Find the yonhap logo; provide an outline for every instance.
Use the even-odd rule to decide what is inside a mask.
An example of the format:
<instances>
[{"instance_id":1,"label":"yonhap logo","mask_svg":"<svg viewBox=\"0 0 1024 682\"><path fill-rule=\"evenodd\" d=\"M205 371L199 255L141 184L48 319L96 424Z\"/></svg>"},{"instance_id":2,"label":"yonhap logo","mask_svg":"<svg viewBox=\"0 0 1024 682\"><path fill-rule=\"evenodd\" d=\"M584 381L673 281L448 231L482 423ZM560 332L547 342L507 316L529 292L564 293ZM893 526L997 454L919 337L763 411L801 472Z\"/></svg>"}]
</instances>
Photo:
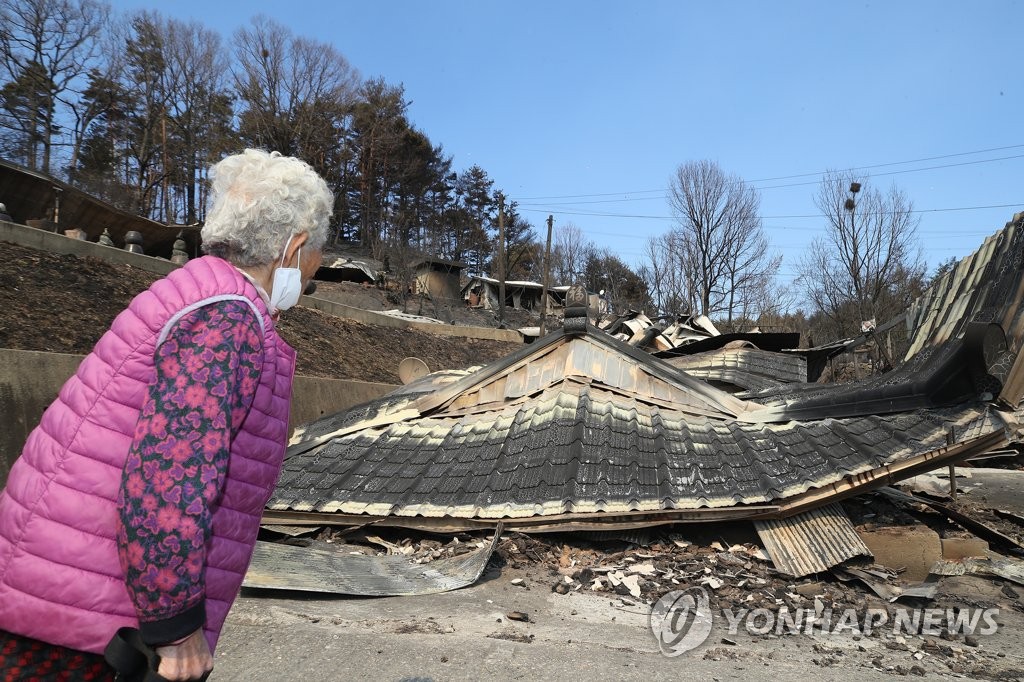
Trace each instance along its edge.
<instances>
[{"instance_id":1,"label":"yonhap logo","mask_svg":"<svg viewBox=\"0 0 1024 682\"><path fill-rule=\"evenodd\" d=\"M701 645L711 633L713 621L708 594L704 588L695 587L682 591L673 591L665 594L653 605L650 617L650 626L658 642L661 653L666 656L672 657L680 655Z\"/></svg>"},{"instance_id":2,"label":"yonhap logo","mask_svg":"<svg viewBox=\"0 0 1024 682\"><path fill-rule=\"evenodd\" d=\"M971 635L992 636L999 628L999 608L922 608L910 609L898 606L888 609L874 608L861 611L851 607L835 610L828 608L795 608L784 606L777 611L766 609L725 608L718 612L726 621L722 624L731 636L743 630L754 637L772 633L778 636L799 634L839 636L848 635L870 636L875 633L890 632L894 635L937 636L945 632L963 636ZM713 624L713 616L707 591L701 587L692 587L687 590L668 592L653 605L650 615L650 626L662 654L669 657L678 656L703 644L709 638Z\"/></svg>"}]
</instances>

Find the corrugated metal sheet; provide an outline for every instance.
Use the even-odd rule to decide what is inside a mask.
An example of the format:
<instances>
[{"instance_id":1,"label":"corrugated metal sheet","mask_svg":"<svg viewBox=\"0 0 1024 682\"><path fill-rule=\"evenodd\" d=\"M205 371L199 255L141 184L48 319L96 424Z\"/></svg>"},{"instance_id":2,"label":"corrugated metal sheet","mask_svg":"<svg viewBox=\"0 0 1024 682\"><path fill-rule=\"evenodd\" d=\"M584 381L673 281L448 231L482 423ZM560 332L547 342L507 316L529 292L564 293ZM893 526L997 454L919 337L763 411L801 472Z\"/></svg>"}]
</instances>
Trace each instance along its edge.
<instances>
[{"instance_id":1,"label":"corrugated metal sheet","mask_svg":"<svg viewBox=\"0 0 1024 682\"><path fill-rule=\"evenodd\" d=\"M797 577L823 572L856 556L872 556L870 551L857 534L849 518L839 504L834 503L780 520L755 521L755 525L759 535L776 568L786 574Z\"/></svg>"},{"instance_id":2,"label":"corrugated metal sheet","mask_svg":"<svg viewBox=\"0 0 1024 682\"><path fill-rule=\"evenodd\" d=\"M1021 268L1024 261L1024 213L1016 215L1001 231L987 238L978 250L957 263L955 267L910 305L906 324L912 338L905 359L913 357L924 349L962 335L967 322L994 322L1001 325L1013 342L1019 347L1021 327L1020 311L1022 283Z\"/></svg>"}]
</instances>

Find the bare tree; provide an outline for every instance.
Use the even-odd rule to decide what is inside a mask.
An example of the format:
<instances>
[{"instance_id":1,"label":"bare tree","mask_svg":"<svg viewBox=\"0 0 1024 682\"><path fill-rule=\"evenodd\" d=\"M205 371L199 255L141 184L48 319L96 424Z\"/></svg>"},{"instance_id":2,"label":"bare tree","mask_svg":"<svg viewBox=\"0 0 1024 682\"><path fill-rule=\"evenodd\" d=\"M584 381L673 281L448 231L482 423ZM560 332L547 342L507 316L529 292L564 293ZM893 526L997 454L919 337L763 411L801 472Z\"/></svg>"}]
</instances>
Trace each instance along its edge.
<instances>
[{"instance_id":1,"label":"bare tree","mask_svg":"<svg viewBox=\"0 0 1024 682\"><path fill-rule=\"evenodd\" d=\"M154 217L167 170L163 161L164 141L164 124L170 106L169 79L167 59L168 24L157 11L138 11L130 17L130 31L125 44L124 86L128 99L125 154L129 162L125 164L125 186L131 188L133 210L142 215Z\"/></svg>"},{"instance_id":2,"label":"bare tree","mask_svg":"<svg viewBox=\"0 0 1024 682\"><path fill-rule=\"evenodd\" d=\"M757 295L756 299L759 303L756 309L738 316L744 320L745 324L753 324L762 331L791 331L804 332L792 324L796 318L802 319L802 313L797 309L798 297L795 288L778 282L774 277L761 283L762 288ZM750 329L742 329L734 325L734 331L744 331Z\"/></svg>"},{"instance_id":3,"label":"bare tree","mask_svg":"<svg viewBox=\"0 0 1024 682\"><path fill-rule=\"evenodd\" d=\"M637 273L645 283L655 308L661 313L672 315L689 312L691 308L690 288L682 266L683 252L681 241L677 232L671 231L663 235L651 237L646 241L644 254L646 261L639 269Z\"/></svg>"},{"instance_id":4,"label":"bare tree","mask_svg":"<svg viewBox=\"0 0 1024 682\"><path fill-rule=\"evenodd\" d=\"M71 131L71 148L68 164L68 173L72 182L78 182L80 178L77 173L83 150L89 143L91 129L99 122L109 124L111 119L116 118L123 108L125 98L119 96L116 85L123 77L125 66L125 56L122 47L128 39L129 31L125 21L117 21L105 27L99 38L99 47L101 55L99 62L90 69L86 86L79 97L68 103L73 125Z\"/></svg>"},{"instance_id":5,"label":"bare tree","mask_svg":"<svg viewBox=\"0 0 1024 682\"><path fill-rule=\"evenodd\" d=\"M566 285L574 283L576 279L582 277L588 259L595 248L593 242L586 238L581 228L570 222L558 227L555 234L555 244L552 255L553 272L555 279L559 284Z\"/></svg>"},{"instance_id":6,"label":"bare tree","mask_svg":"<svg viewBox=\"0 0 1024 682\"><path fill-rule=\"evenodd\" d=\"M680 165L670 182L669 201L679 223L674 239L669 243L676 265L681 268L693 311L707 315L726 314L726 321L731 323L735 314L756 306L756 298L764 287L764 282L774 277L782 258L770 253L759 215L759 198L755 190L735 176L727 175L715 162L703 160Z\"/></svg>"},{"instance_id":7,"label":"bare tree","mask_svg":"<svg viewBox=\"0 0 1024 682\"><path fill-rule=\"evenodd\" d=\"M98 40L109 15L109 6L95 0L0 0L0 67L5 81L3 126L22 142L19 146L26 165L49 173L54 145L58 142L59 127L56 122L61 111L74 99L68 95L85 88L84 77L98 56Z\"/></svg>"},{"instance_id":8,"label":"bare tree","mask_svg":"<svg viewBox=\"0 0 1024 682\"><path fill-rule=\"evenodd\" d=\"M924 281L925 270L916 236L919 219L914 215L912 202L893 184L885 194L868 185L866 179L847 172L829 172L823 179L815 202L825 217L824 235L815 239L799 263L799 282L812 306L831 322L830 336L841 337L855 334L863 321L875 320L880 323L900 312Z\"/></svg>"},{"instance_id":9,"label":"bare tree","mask_svg":"<svg viewBox=\"0 0 1024 682\"><path fill-rule=\"evenodd\" d=\"M649 307L651 301L646 281L609 249L600 249L595 248L591 252L585 265L585 284L589 290L601 292L608 305L608 313L614 314L632 310L643 311Z\"/></svg>"},{"instance_id":10,"label":"bare tree","mask_svg":"<svg viewBox=\"0 0 1024 682\"><path fill-rule=\"evenodd\" d=\"M359 84L357 74L342 54L331 45L295 35L285 26L262 15L254 18L249 27L237 30L234 41L237 67L234 73L235 85L241 102L240 133L247 142L285 153L299 156L319 170L326 170L331 156L336 154L343 142L342 123L352 103Z\"/></svg>"},{"instance_id":11,"label":"bare tree","mask_svg":"<svg viewBox=\"0 0 1024 682\"><path fill-rule=\"evenodd\" d=\"M167 38L165 43L169 109L166 124L170 129L169 135L164 135L164 144L170 147L164 158L170 158L171 168L165 170L179 192L183 209L180 214L186 223L194 223L201 213L206 185L203 179L203 171L213 163L220 152L226 150L229 135L231 108L226 79L228 60L219 34L194 21L187 23L172 19L166 23ZM176 215L169 208L171 197L165 191L164 204L168 221Z\"/></svg>"}]
</instances>

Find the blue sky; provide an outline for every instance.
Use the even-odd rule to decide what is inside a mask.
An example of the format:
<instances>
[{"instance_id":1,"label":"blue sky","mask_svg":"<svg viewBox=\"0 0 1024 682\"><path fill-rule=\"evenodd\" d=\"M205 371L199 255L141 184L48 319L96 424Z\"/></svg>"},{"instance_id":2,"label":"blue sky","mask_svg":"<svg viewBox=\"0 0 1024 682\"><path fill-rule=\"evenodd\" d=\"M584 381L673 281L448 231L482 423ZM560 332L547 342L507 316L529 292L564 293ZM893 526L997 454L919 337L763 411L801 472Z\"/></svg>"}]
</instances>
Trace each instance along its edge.
<instances>
[{"instance_id":1,"label":"blue sky","mask_svg":"<svg viewBox=\"0 0 1024 682\"><path fill-rule=\"evenodd\" d=\"M821 171L888 164L871 170L873 183L885 189L895 181L922 212L919 232L928 264L968 254L1024 207L1024 66L1018 34L1024 19L1024 0L844 2L522 1L353 2L194 0L116 0L117 10L148 8L180 19L197 19L227 37L260 12L303 34L334 44L365 77L379 76L405 86L412 121L453 156L457 170L479 163L542 233L546 216L553 212L557 225L573 221L596 243L637 265L647 237L664 233L672 225L664 191L675 168L688 160L711 159L760 189L765 230L784 259L779 280L791 281L796 260L823 225L813 201Z\"/></svg>"}]
</instances>

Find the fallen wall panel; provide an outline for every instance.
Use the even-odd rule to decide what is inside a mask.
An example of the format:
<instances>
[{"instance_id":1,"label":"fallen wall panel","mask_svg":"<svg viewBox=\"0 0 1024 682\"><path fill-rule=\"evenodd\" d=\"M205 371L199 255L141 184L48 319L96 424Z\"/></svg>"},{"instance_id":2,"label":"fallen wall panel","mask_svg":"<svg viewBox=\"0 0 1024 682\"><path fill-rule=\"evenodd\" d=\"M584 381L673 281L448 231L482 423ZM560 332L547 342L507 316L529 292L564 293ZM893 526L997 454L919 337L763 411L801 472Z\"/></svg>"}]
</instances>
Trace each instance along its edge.
<instances>
[{"instance_id":1,"label":"fallen wall panel","mask_svg":"<svg viewBox=\"0 0 1024 682\"><path fill-rule=\"evenodd\" d=\"M349 552L344 545L321 543L305 547L258 541L250 566L243 583L243 587L368 596L401 596L445 592L474 584L483 572L501 536L502 528L499 524L491 541L483 547L462 555L421 564L412 563L405 555L371 556Z\"/></svg>"}]
</instances>

